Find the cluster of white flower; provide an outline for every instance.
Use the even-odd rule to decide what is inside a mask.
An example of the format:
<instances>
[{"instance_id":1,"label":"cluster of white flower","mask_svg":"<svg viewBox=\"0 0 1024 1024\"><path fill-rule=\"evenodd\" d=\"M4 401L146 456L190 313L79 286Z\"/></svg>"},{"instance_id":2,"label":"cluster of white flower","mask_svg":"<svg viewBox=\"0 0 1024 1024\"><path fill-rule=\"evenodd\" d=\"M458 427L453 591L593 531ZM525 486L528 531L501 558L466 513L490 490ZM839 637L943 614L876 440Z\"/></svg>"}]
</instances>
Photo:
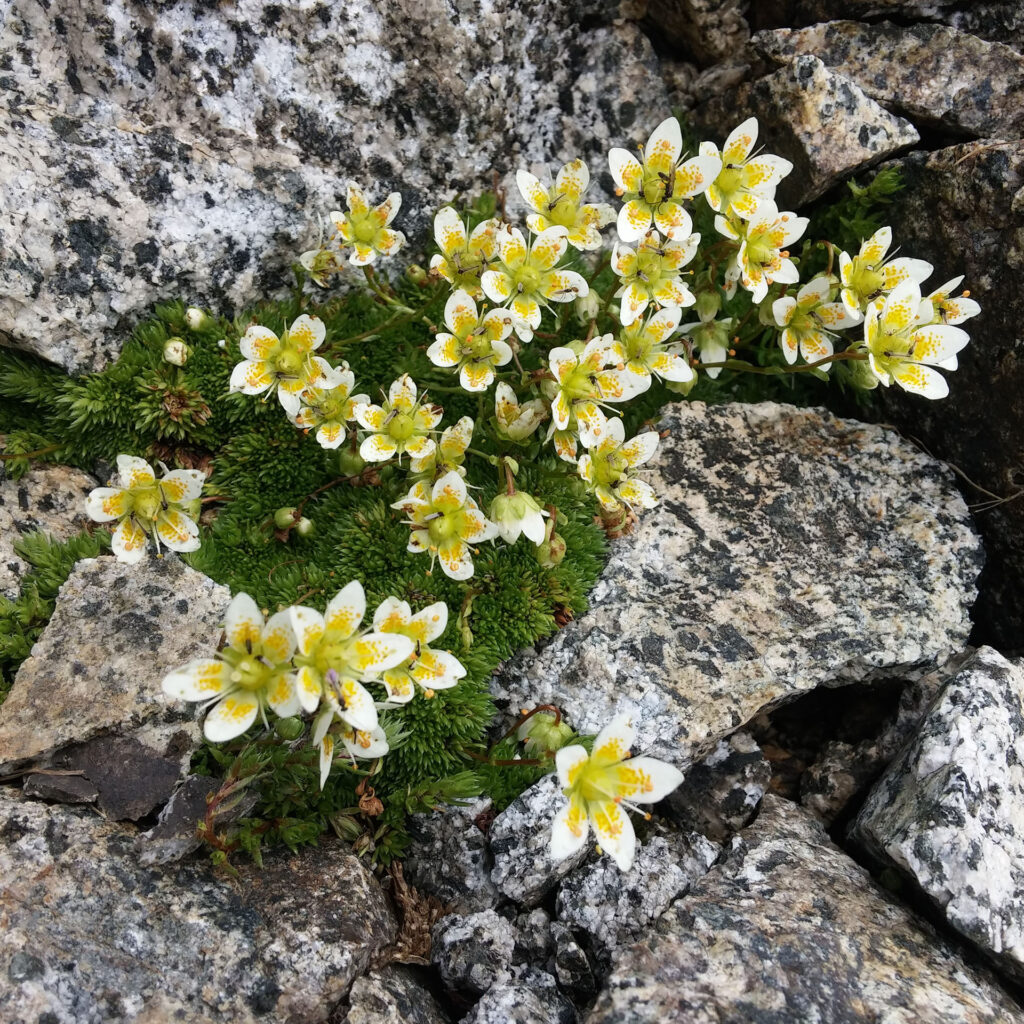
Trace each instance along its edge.
<instances>
[{"instance_id":1,"label":"cluster of white flower","mask_svg":"<svg viewBox=\"0 0 1024 1024\"><path fill-rule=\"evenodd\" d=\"M362 585L354 580L336 594L322 614L311 608L295 605L266 618L249 594L237 593L226 611L224 646L211 658L193 660L166 675L162 690L171 697L214 705L204 720L204 734L211 742L224 742L244 734L261 715L265 725L268 706L279 718L314 715L310 738L319 751L322 789L334 760L338 742L350 759L382 757L390 748L379 722L378 709L409 703L419 691L428 699L438 690L454 687L467 672L453 654L427 646L448 626L448 608L444 602L434 603L413 615L409 604L390 596L375 611L370 629L360 628L367 609ZM366 687L371 684L382 684L387 699L377 702Z\"/></svg>"}]
</instances>

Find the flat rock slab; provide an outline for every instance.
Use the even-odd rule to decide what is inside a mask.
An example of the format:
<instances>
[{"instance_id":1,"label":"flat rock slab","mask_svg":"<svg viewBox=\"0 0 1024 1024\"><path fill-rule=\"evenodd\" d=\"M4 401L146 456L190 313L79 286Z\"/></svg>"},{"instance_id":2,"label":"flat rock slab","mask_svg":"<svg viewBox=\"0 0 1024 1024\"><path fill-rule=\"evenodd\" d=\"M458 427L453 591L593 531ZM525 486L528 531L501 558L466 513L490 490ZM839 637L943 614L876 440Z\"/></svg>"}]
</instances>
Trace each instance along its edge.
<instances>
[{"instance_id":1,"label":"flat rock slab","mask_svg":"<svg viewBox=\"0 0 1024 1024\"><path fill-rule=\"evenodd\" d=\"M0 947L0 1019L7 1021L51 1021L69 1024L182 1021L301 1024L327 1020L352 983L367 967L372 955L395 938L395 919L375 878L342 844L328 841L295 855L279 852L267 857L262 870L240 860L236 880L215 872L206 861L166 869L141 867L133 851L133 831L104 821L88 810L46 806L0 790L0 916L4 923L4 941Z\"/></svg>"},{"instance_id":2,"label":"flat rock slab","mask_svg":"<svg viewBox=\"0 0 1024 1024\"><path fill-rule=\"evenodd\" d=\"M695 110L692 116L704 132L717 138L751 115L759 120L759 144L794 163L794 171L779 185L778 200L781 208L794 208L818 197L843 178L871 166L919 142L918 131L908 121L887 111L854 81L830 69L812 54L797 56L783 68L753 82L723 92Z\"/></svg>"},{"instance_id":3,"label":"flat rock slab","mask_svg":"<svg viewBox=\"0 0 1024 1024\"><path fill-rule=\"evenodd\" d=\"M13 480L0 475L0 595L13 600L18 596L21 579L31 567L14 551L14 544L22 535L41 530L61 541L67 540L81 531L89 521L85 513L85 500L91 490L98 485L94 478L80 470L64 466L35 466L22 478Z\"/></svg>"},{"instance_id":4,"label":"flat rock slab","mask_svg":"<svg viewBox=\"0 0 1024 1024\"><path fill-rule=\"evenodd\" d=\"M999 42L990 42L946 26L921 24L907 27L887 22L872 25L854 21L834 21L799 29L780 29L757 33L752 40L753 47L768 58L787 62L802 55L814 55L835 72L855 82L869 97L910 117L916 124L945 128L980 137L991 136L1014 140L1024 134L1024 55Z\"/></svg>"},{"instance_id":5,"label":"flat rock slab","mask_svg":"<svg viewBox=\"0 0 1024 1024\"><path fill-rule=\"evenodd\" d=\"M79 561L59 593L55 611L29 658L21 665L7 699L0 707L0 774L20 768L28 762L44 762L62 748L108 732L132 737L161 756L171 744L179 757L187 759L191 743L199 738L196 706L166 698L159 687L164 674L186 661L215 651L230 592L176 558L148 559L132 567L108 557Z\"/></svg>"},{"instance_id":6,"label":"flat rock slab","mask_svg":"<svg viewBox=\"0 0 1024 1024\"><path fill-rule=\"evenodd\" d=\"M819 822L797 806L768 795L756 823L735 841L731 856L702 879L659 920L656 933L622 952L587 1024L749 1024L753 1021L822 1024L1021 1024L1024 1014L986 971L969 965L950 944L886 895L856 863L830 842Z\"/></svg>"},{"instance_id":7,"label":"flat rock slab","mask_svg":"<svg viewBox=\"0 0 1024 1024\"><path fill-rule=\"evenodd\" d=\"M659 507L643 515L633 535L613 544L610 560L591 596L591 608L539 651L524 651L506 663L492 681L492 691L503 708L552 703L562 708L580 733L596 733L618 712L631 712L638 730L638 748L685 767L703 758L717 743L763 709L818 686L862 681L942 661L965 645L982 550L950 471L889 431L810 410L774 404L705 406L699 402L670 405L660 426L670 432L646 475L662 498Z\"/></svg>"},{"instance_id":8,"label":"flat rock slab","mask_svg":"<svg viewBox=\"0 0 1024 1024\"><path fill-rule=\"evenodd\" d=\"M914 738L876 784L853 825L853 836L874 855L902 870L927 894L951 925L997 961L997 967L1024 982L1024 671L990 648L981 648L961 667L929 710Z\"/></svg>"}]
</instances>

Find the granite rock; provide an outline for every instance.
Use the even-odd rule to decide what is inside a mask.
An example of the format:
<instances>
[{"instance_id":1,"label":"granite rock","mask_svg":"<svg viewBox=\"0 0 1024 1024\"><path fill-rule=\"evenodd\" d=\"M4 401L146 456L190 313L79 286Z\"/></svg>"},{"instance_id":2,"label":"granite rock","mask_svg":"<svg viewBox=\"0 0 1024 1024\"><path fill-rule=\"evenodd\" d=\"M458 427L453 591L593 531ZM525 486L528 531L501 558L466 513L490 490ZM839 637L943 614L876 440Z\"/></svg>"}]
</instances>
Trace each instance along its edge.
<instances>
[{"instance_id":1,"label":"granite rock","mask_svg":"<svg viewBox=\"0 0 1024 1024\"><path fill-rule=\"evenodd\" d=\"M979 597L973 613L977 629L976 640L1002 650L1020 649L1024 608L1024 484L1024 370L1024 295L1018 285L1024 270L1024 140L1008 144L990 140L908 155L895 163L906 186L886 212L901 252L930 261L936 267L930 282L936 287L956 276L965 275L963 285L980 304L982 313L964 324L972 340L959 357L959 369L949 377L950 396L941 402L926 403L893 388L876 390L871 415L916 438L938 458L948 460L984 491L964 485L968 501L980 503L975 522L985 544L986 565L979 581ZM1014 499L990 504L993 495Z\"/></svg>"},{"instance_id":2,"label":"granite rock","mask_svg":"<svg viewBox=\"0 0 1024 1024\"><path fill-rule=\"evenodd\" d=\"M810 54L819 59L831 70L854 82L872 99L907 116L919 127L939 128L962 135L1016 139L1024 135L1024 55L999 42L990 42L946 26L921 24L907 27L887 22L871 25L853 21L836 21L795 30L781 29L756 34L751 45L765 57L787 63Z\"/></svg>"},{"instance_id":3,"label":"granite rock","mask_svg":"<svg viewBox=\"0 0 1024 1024\"><path fill-rule=\"evenodd\" d=\"M529 967L517 972L512 979L493 985L468 1014L462 1018L460 1024L576 1024L578 1017L572 1004L558 989L555 978L544 972Z\"/></svg>"},{"instance_id":4,"label":"granite rock","mask_svg":"<svg viewBox=\"0 0 1024 1024\"><path fill-rule=\"evenodd\" d=\"M454 912L467 913L495 907L499 900L499 893L491 877L492 863L486 835L479 822L489 819L492 813L490 800L481 799L464 806L444 807L429 813L414 815L409 819L408 830L411 841L403 860L403 868L405 879L419 890L434 896Z\"/></svg>"},{"instance_id":5,"label":"granite rock","mask_svg":"<svg viewBox=\"0 0 1024 1024\"><path fill-rule=\"evenodd\" d=\"M494 861L491 879L503 895L523 906L535 906L565 875L584 862L590 851L586 846L576 854L558 863L552 861L549 851L552 823L555 816L566 803L555 774L544 777L523 793L493 820L488 838Z\"/></svg>"},{"instance_id":6,"label":"granite rock","mask_svg":"<svg viewBox=\"0 0 1024 1024\"><path fill-rule=\"evenodd\" d=\"M195 706L165 698L160 687L162 676L185 661L216 650L229 591L175 558L149 560L132 567L106 557L79 561L60 591L53 616L27 659L21 664L7 699L0 707L0 773L49 760L62 748L108 733L129 737L153 752L153 758L175 757L180 765L186 764L199 735ZM91 781L99 784L105 765L95 763ZM120 771L117 763L106 765L111 774ZM61 701L51 699L55 690L61 694Z\"/></svg>"},{"instance_id":7,"label":"granite rock","mask_svg":"<svg viewBox=\"0 0 1024 1024\"><path fill-rule=\"evenodd\" d=\"M561 922L555 922L552 926L551 931L554 947L554 961L555 976L561 991L572 999L575 1005L582 1006L592 1000L597 990L594 967L584 947L571 928Z\"/></svg>"},{"instance_id":8,"label":"granite rock","mask_svg":"<svg viewBox=\"0 0 1024 1024\"><path fill-rule=\"evenodd\" d=\"M771 779L772 770L759 745L748 733L741 731L719 742L710 755L688 771L682 784L667 797L664 803L664 812L680 825L697 831L715 841L721 842L747 825L754 815Z\"/></svg>"},{"instance_id":9,"label":"granite rock","mask_svg":"<svg viewBox=\"0 0 1024 1024\"><path fill-rule=\"evenodd\" d=\"M216 792L221 784L219 780L206 776L190 775L181 784L160 811L156 825L138 837L135 846L141 863L145 865L163 864L179 860L200 847L201 841L197 832L198 825L205 817L208 805L207 798ZM253 808L248 805L242 813L246 813ZM248 803L244 795L242 803ZM248 799L256 799L255 794Z\"/></svg>"},{"instance_id":10,"label":"granite rock","mask_svg":"<svg viewBox=\"0 0 1024 1024\"><path fill-rule=\"evenodd\" d=\"M432 928L431 960L448 986L458 991L478 995L488 990L496 981L509 979L514 956L515 942L515 930L511 923L491 909L464 915L455 914L442 917Z\"/></svg>"},{"instance_id":11,"label":"granite rock","mask_svg":"<svg viewBox=\"0 0 1024 1024\"><path fill-rule=\"evenodd\" d=\"M357 979L353 985L349 997L349 1009L341 1024L448 1024L448 1018L444 1015L435 999L416 974L408 967L392 965Z\"/></svg>"},{"instance_id":12,"label":"granite rock","mask_svg":"<svg viewBox=\"0 0 1024 1024\"><path fill-rule=\"evenodd\" d=\"M574 871L561 884L556 901L559 920L588 935L603 964L607 964L618 949L642 937L656 919L710 869L718 857L719 847L701 835L662 829L642 841L630 872L622 872L607 855Z\"/></svg>"},{"instance_id":13,"label":"granite rock","mask_svg":"<svg viewBox=\"0 0 1024 1024\"><path fill-rule=\"evenodd\" d=\"M33 466L25 476L17 480L8 479L0 473L0 595L13 600L18 596L21 579L31 567L14 551L14 543L23 535L40 530L63 542L79 533L89 522L84 510L85 499L98 481L80 470L63 466Z\"/></svg>"},{"instance_id":14,"label":"granite rock","mask_svg":"<svg viewBox=\"0 0 1024 1024\"><path fill-rule=\"evenodd\" d=\"M758 819L734 844L727 860L713 869L663 915L654 933L622 952L587 1024L660 1024L665 1021L685 1021L689 1024L748 1024L752 1021L848 1024L1021 1024L1024 1013L985 970L969 965L950 944L879 889L863 869L831 843L818 821L797 806L768 795Z\"/></svg>"},{"instance_id":15,"label":"granite rock","mask_svg":"<svg viewBox=\"0 0 1024 1024\"><path fill-rule=\"evenodd\" d=\"M0 1018L75 1024L112 1024L180 1020L245 1024L272 1019L286 1024L325 1021L374 954L395 938L396 924L375 877L341 844L329 841L296 855L279 852L266 855L263 869L239 861L237 880L216 872L206 861L160 869L140 866L134 854L131 828L103 821L87 809L47 806L4 788L0 800L0 913L6 930L0 953Z\"/></svg>"},{"instance_id":16,"label":"granite rock","mask_svg":"<svg viewBox=\"0 0 1024 1024\"><path fill-rule=\"evenodd\" d=\"M871 793L852 827L852 836L883 863L896 865L928 896L953 927L994 959L998 967L1019 981L1024 981L1024 672L990 648L980 648L951 678L929 711L912 742L891 765Z\"/></svg>"},{"instance_id":17,"label":"granite rock","mask_svg":"<svg viewBox=\"0 0 1024 1024\"><path fill-rule=\"evenodd\" d=\"M676 47L683 47L697 63L705 67L731 59L744 48L750 37L750 29L744 16L749 0L647 0L646 15L654 36Z\"/></svg>"},{"instance_id":18,"label":"granite rock","mask_svg":"<svg viewBox=\"0 0 1024 1024\"><path fill-rule=\"evenodd\" d=\"M779 184L777 198L781 208L796 208L824 193L837 182L917 143L920 137L913 125L882 107L857 83L832 70L811 54L800 54L784 67L759 79L720 93L693 111L694 123L721 144L726 133L750 115L756 116L760 125L759 144L793 162L793 172Z\"/></svg>"},{"instance_id":19,"label":"granite rock","mask_svg":"<svg viewBox=\"0 0 1024 1024\"><path fill-rule=\"evenodd\" d=\"M316 217L338 207L350 176L380 195L397 188L404 198L397 225L408 233L414 254L423 247L434 209L452 198L491 186L493 169L506 176L523 163L597 157L653 127L640 112L668 110L652 46L637 25L597 13L586 0L521 4L508 0L477 6L434 0L283 5L267 0L197 6L189 0L144 4L134 0L89 0L54 11L31 0L9 0L0 37L5 102L0 110L0 130L10 142L0 173L0 331L13 342L73 370L97 369L116 354L129 326L155 302L180 296L229 314L265 294L284 293L294 258L314 241Z\"/></svg>"},{"instance_id":20,"label":"granite rock","mask_svg":"<svg viewBox=\"0 0 1024 1024\"><path fill-rule=\"evenodd\" d=\"M513 956L513 963L519 965L529 964L542 968L546 965L553 951L553 943L551 933L552 916L544 908L536 907L518 915L516 919L516 929L515 933L516 943Z\"/></svg>"},{"instance_id":21,"label":"granite rock","mask_svg":"<svg viewBox=\"0 0 1024 1024\"><path fill-rule=\"evenodd\" d=\"M545 702L561 707L579 733L597 733L618 711L633 714L639 749L687 768L763 709L812 689L930 668L964 646L970 627L968 616L981 559L980 546L949 470L888 430L834 417L822 411L764 403L758 405L681 403L667 407L661 427L670 433L645 473L661 497L660 506L643 516L632 535L614 544L609 562L590 597L590 610L561 631L541 651L525 650L505 664L491 683L496 700L507 709Z\"/></svg>"}]
</instances>

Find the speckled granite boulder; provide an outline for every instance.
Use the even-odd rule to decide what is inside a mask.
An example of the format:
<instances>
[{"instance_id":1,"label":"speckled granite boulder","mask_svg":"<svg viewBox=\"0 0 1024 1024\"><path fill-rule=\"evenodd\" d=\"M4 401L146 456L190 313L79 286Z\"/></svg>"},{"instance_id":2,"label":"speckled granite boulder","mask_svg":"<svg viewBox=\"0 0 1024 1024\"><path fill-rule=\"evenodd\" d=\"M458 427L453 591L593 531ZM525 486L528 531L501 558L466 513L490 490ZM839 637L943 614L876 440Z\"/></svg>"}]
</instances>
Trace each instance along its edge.
<instances>
[{"instance_id":1,"label":"speckled granite boulder","mask_svg":"<svg viewBox=\"0 0 1024 1024\"><path fill-rule=\"evenodd\" d=\"M990 648L981 648L950 680L920 726L917 735L873 789L852 828L852 835L878 858L901 869L928 895L951 925L997 961L997 965L1019 981L1024 980L1024 672Z\"/></svg>"},{"instance_id":2,"label":"speckled granite boulder","mask_svg":"<svg viewBox=\"0 0 1024 1024\"><path fill-rule=\"evenodd\" d=\"M853 21L836 21L795 30L781 29L756 34L751 44L766 57L787 62L802 55L815 55L831 70L855 82L868 96L910 118L917 125L943 128L980 137L1019 138L1024 132L1024 56L1010 47L940 25L901 26L886 22L875 26Z\"/></svg>"},{"instance_id":3,"label":"speckled granite boulder","mask_svg":"<svg viewBox=\"0 0 1024 1024\"><path fill-rule=\"evenodd\" d=\"M127 327L155 301L182 296L227 312L288 284L288 266L315 236L315 214L336 208L351 175L381 194L396 188L404 195L398 225L410 235L413 251L425 241L432 212L445 201L491 185L494 168L504 176L524 163L601 155L650 131L669 106L651 45L640 29L580 0L451 5L441 0L358 0L334 4L249 0L198 7L188 0L146 4L133 0L88 0L53 11L31 0L10 0L0 35L4 92L0 127L9 143L0 170L0 204L6 212L0 231L0 329L15 343L75 370L98 367L117 352Z\"/></svg>"},{"instance_id":4,"label":"speckled granite boulder","mask_svg":"<svg viewBox=\"0 0 1024 1024\"><path fill-rule=\"evenodd\" d=\"M755 813L771 779L772 769L759 745L748 733L741 731L720 741L708 757L687 772L682 784L667 797L663 806L664 813L685 828L694 829L711 839L720 842L746 826Z\"/></svg>"},{"instance_id":5,"label":"speckled granite boulder","mask_svg":"<svg viewBox=\"0 0 1024 1024\"><path fill-rule=\"evenodd\" d=\"M623 873L606 854L592 864L583 865L562 881L557 898L559 920L588 935L604 962L622 946L641 938L649 929L652 922L707 872L718 856L719 847L701 835L662 829L646 837L639 848L631 871Z\"/></svg>"},{"instance_id":6,"label":"speckled granite boulder","mask_svg":"<svg viewBox=\"0 0 1024 1024\"><path fill-rule=\"evenodd\" d=\"M62 1024L113 1024L180 1020L235 1024L272 1020L291 1023L325 1021L376 952L395 938L396 923L375 878L342 844L328 841L294 856L283 851L266 856L263 869L240 860L237 880L215 872L206 861L165 869L140 867L132 849L132 830L99 820L93 811L42 805L4 788L0 796L0 916L4 922L4 941L0 946L0 1019L7 1021L53 1021Z\"/></svg>"},{"instance_id":7,"label":"speckled granite boulder","mask_svg":"<svg viewBox=\"0 0 1024 1024\"><path fill-rule=\"evenodd\" d=\"M339 1024L448 1024L448 1019L442 1012L437 1002L416 974L407 967L392 965L355 980L349 996L349 1011Z\"/></svg>"},{"instance_id":8,"label":"speckled granite boulder","mask_svg":"<svg viewBox=\"0 0 1024 1024\"><path fill-rule=\"evenodd\" d=\"M66 540L80 532L88 521L84 508L85 498L98 483L94 478L79 470L63 466L35 466L20 480L9 480L0 473L0 595L14 600L19 592L21 579L30 566L14 552L14 544L21 536L36 531L43 531L58 540Z\"/></svg>"},{"instance_id":9,"label":"speckled granite boulder","mask_svg":"<svg viewBox=\"0 0 1024 1024\"><path fill-rule=\"evenodd\" d=\"M176 558L148 559L136 566L126 566L109 557L80 560L59 593L55 612L29 657L20 667L8 696L0 708L0 774L30 763L45 762L62 748L109 732L136 740L159 756L170 746L184 765L199 735L196 705L170 701L159 688L163 675L184 662L216 649L230 592Z\"/></svg>"},{"instance_id":10,"label":"speckled granite boulder","mask_svg":"<svg viewBox=\"0 0 1024 1024\"><path fill-rule=\"evenodd\" d=\"M980 544L949 470L891 432L813 410L766 403L757 405L681 403L667 407L661 427L669 431L646 475L662 498L659 507L643 516L632 535L612 545L611 558L590 598L590 611L563 629L541 651L525 651L508 662L491 683L496 698L505 708L553 702L581 733L596 732L619 711L633 714L640 748L685 768L703 758L717 743L763 709L818 686L870 680L910 668L924 670L963 647L970 629L968 614L981 561Z\"/></svg>"},{"instance_id":11,"label":"speckled granite boulder","mask_svg":"<svg viewBox=\"0 0 1024 1024\"><path fill-rule=\"evenodd\" d=\"M622 952L587 1024L660 1024L672 1020L689 1024L750 1024L753 1020L802 1024L1021 1024L1024 1013L987 972L969 965L952 946L877 887L867 872L831 843L818 821L799 807L769 795L752 828L734 840L734 851L661 916L655 933Z\"/></svg>"},{"instance_id":12,"label":"speckled granite boulder","mask_svg":"<svg viewBox=\"0 0 1024 1024\"><path fill-rule=\"evenodd\" d=\"M493 985L469 1013L461 1020L460 1024L576 1024L578 1018L575 1008L558 989L555 978L545 972L526 967L511 980Z\"/></svg>"},{"instance_id":13,"label":"speckled granite boulder","mask_svg":"<svg viewBox=\"0 0 1024 1024\"><path fill-rule=\"evenodd\" d=\"M544 777L523 793L494 819L488 836L495 865L490 876L493 882L504 896L526 906L535 906L567 874L584 861L591 850L587 845L576 854L556 864L550 857L549 849L552 823L555 815L566 803L557 779L554 774Z\"/></svg>"},{"instance_id":14,"label":"speckled granite boulder","mask_svg":"<svg viewBox=\"0 0 1024 1024\"><path fill-rule=\"evenodd\" d=\"M491 878L492 860L485 833L477 822L484 816L489 820L493 813L489 799L481 799L464 806L442 808L429 813L410 816L408 827L411 843L403 859L404 878L419 890L433 895L453 911L468 913L494 907L499 901L498 890Z\"/></svg>"},{"instance_id":15,"label":"speckled granite boulder","mask_svg":"<svg viewBox=\"0 0 1024 1024\"><path fill-rule=\"evenodd\" d=\"M779 70L757 80L720 93L693 111L693 120L705 134L721 143L728 132L748 116L757 116L760 127L758 144L792 161L795 170L779 185L777 199L782 208L795 208L819 196L837 182L919 142L919 134L909 122L887 111L856 83L828 68L813 55L801 55Z\"/></svg>"}]
</instances>

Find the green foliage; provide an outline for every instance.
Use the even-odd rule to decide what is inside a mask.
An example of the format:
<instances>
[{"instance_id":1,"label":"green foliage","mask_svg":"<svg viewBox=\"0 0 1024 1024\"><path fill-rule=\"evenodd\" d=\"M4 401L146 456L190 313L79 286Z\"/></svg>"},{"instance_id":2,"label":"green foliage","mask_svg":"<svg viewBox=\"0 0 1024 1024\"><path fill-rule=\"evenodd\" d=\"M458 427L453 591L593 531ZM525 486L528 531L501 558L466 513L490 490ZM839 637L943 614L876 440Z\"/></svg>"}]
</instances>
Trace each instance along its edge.
<instances>
[{"instance_id":1,"label":"green foliage","mask_svg":"<svg viewBox=\"0 0 1024 1024\"><path fill-rule=\"evenodd\" d=\"M0 704L6 697L18 668L28 655L53 612L56 596L78 559L95 557L109 547L109 536L105 533L91 534L85 531L64 542L59 542L41 531L25 535L14 543L14 550L32 567L23 579L19 595L14 601L0 596Z\"/></svg>"}]
</instances>

